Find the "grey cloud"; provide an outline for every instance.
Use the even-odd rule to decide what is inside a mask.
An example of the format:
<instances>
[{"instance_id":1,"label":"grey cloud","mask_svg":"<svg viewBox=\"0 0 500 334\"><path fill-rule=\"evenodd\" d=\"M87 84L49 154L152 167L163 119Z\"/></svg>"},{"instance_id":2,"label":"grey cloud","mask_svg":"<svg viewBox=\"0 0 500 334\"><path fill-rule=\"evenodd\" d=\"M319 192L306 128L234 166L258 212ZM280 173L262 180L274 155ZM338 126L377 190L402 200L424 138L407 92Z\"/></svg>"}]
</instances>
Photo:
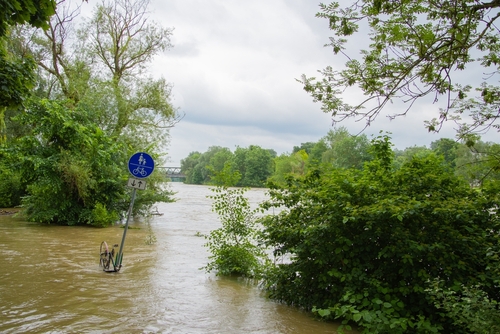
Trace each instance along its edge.
<instances>
[{"instance_id":1,"label":"grey cloud","mask_svg":"<svg viewBox=\"0 0 500 334\"><path fill-rule=\"evenodd\" d=\"M175 48L154 60L154 75L161 75L174 84L174 101L187 116L171 132L171 145L168 151L173 161L179 161L193 150L205 151L209 146L216 145L231 148L253 144L274 149L279 153L290 151L294 146L307 141L317 141L333 128L330 115L324 114L295 79L304 74L317 77L317 71L329 65L341 68L347 59L334 56L330 48L324 46L331 35L327 20L316 18L315 14L319 11L319 2L306 0L259 0L243 2L234 0L172 0L167 2L152 0L153 14L167 26L175 27L173 39ZM371 137L381 130L393 132L393 141L399 149L415 145L427 145L441 137L453 137L452 127L437 135L427 133L422 121L427 117L426 110L438 107L424 105L424 109L414 110L405 118L390 121L384 116L398 110L388 108L364 133ZM364 120L359 122L349 121L338 125L348 127L350 133L357 133L364 129ZM357 47L365 43L359 43L368 37L360 34ZM359 99L359 94L354 93L350 98Z\"/></svg>"}]
</instances>

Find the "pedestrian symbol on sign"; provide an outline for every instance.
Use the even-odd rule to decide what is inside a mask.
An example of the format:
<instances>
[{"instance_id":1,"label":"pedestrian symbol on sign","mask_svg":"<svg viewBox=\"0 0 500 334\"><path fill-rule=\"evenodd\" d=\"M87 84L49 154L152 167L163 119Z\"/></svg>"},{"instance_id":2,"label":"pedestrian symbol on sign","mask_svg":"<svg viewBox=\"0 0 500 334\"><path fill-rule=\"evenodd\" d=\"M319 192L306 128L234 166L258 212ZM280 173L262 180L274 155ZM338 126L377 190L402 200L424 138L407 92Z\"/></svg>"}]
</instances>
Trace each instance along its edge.
<instances>
[{"instance_id":1,"label":"pedestrian symbol on sign","mask_svg":"<svg viewBox=\"0 0 500 334\"><path fill-rule=\"evenodd\" d=\"M133 175L138 178L145 178L149 176L153 172L154 168L154 162L151 156L144 152L140 152L133 155L130 159L128 164L129 172Z\"/></svg>"}]
</instances>

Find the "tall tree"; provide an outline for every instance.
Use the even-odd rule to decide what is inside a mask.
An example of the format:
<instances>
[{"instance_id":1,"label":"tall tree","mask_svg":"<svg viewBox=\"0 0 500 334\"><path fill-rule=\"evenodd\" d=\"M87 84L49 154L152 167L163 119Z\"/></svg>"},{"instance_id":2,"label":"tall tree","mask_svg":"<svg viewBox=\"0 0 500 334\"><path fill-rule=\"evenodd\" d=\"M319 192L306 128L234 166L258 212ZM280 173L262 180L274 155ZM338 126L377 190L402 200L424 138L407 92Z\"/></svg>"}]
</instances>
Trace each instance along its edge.
<instances>
[{"instance_id":1,"label":"tall tree","mask_svg":"<svg viewBox=\"0 0 500 334\"><path fill-rule=\"evenodd\" d=\"M238 184L238 186L257 187L263 187L266 181L271 175L273 171L273 157L270 150L264 149L256 145L251 145L247 148L236 147L231 163L234 169L239 172L242 178Z\"/></svg>"},{"instance_id":2,"label":"tall tree","mask_svg":"<svg viewBox=\"0 0 500 334\"><path fill-rule=\"evenodd\" d=\"M413 147L408 147L401 151L399 150L394 150L395 152L395 157L394 164L396 168L400 168L403 165L409 161L410 161L415 157L423 158L429 155L430 154L432 154L432 150L431 150L425 146L411 146Z\"/></svg>"},{"instance_id":3,"label":"tall tree","mask_svg":"<svg viewBox=\"0 0 500 334\"><path fill-rule=\"evenodd\" d=\"M49 23L49 29L39 33L25 32L20 38L25 37L25 48L31 52L44 72L39 83L44 86L48 98L67 98L76 103L84 103L95 109L95 118L102 129L115 138L119 138L123 134L127 135L128 140L145 143L165 142L168 136L168 131L179 119L179 114L170 102L171 86L164 78L155 79L147 75L146 67L154 56L169 49L171 45L170 40L173 29L164 27L148 19L147 12L149 1L133 0L103 1L96 6L90 19L84 20L82 26L78 27L76 18L80 16L80 4L64 0L59 0L57 12Z\"/></svg>"},{"instance_id":4,"label":"tall tree","mask_svg":"<svg viewBox=\"0 0 500 334\"><path fill-rule=\"evenodd\" d=\"M341 5L339 1L320 5L321 11L317 16L328 20L330 28L335 35L329 43L335 53L347 56L346 68L339 70L329 67L321 71L322 79L302 77L301 81L314 100L321 102L323 111L332 113L334 120L339 121L350 117L365 118L368 126L390 102L401 102L407 105L388 116L393 118L407 113L417 100L430 96L435 102L440 101L439 113L426 125L430 131L438 131L443 123L449 119L458 123L458 136L494 128L499 129L497 122L499 116L500 88L496 83L500 60L500 40L496 23L500 16L500 2L496 0L485 1L469 0L424 0L418 1L396 0L392 1L370 0L361 0ZM364 36L370 36L370 42L359 57L348 50L348 43L358 31ZM366 99L352 104L344 100L345 89L355 85L365 93ZM361 38L355 41L358 46Z\"/></svg>"},{"instance_id":5,"label":"tall tree","mask_svg":"<svg viewBox=\"0 0 500 334\"><path fill-rule=\"evenodd\" d=\"M243 186L256 187L263 187L265 183L268 178L272 173L272 159L271 152L256 145L250 145L246 154L245 159L245 174L243 175L242 184Z\"/></svg>"},{"instance_id":6,"label":"tall tree","mask_svg":"<svg viewBox=\"0 0 500 334\"><path fill-rule=\"evenodd\" d=\"M246 173L246 164L245 162L248 149L247 148L239 147L239 146L235 149L231 163L234 169L238 171L240 174L242 178L243 178ZM239 184L237 185L241 186L242 179L241 178Z\"/></svg>"},{"instance_id":7,"label":"tall tree","mask_svg":"<svg viewBox=\"0 0 500 334\"><path fill-rule=\"evenodd\" d=\"M352 167L361 169L364 163L370 159L368 151L370 144L365 134L355 136L351 135L345 127L341 127L334 130L330 130L324 138L325 143L327 144L328 148L322 155L322 161L329 163L338 168L350 168Z\"/></svg>"},{"instance_id":8,"label":"tall tree","mask_svg":"<svg viewBox=\"0 0 500 334\"><path fill-rule=\"evenodd\" d=\"M303 149L290 154L283 154L273 159L274 163L274 171L272 175L268 180L280 184L285 184L287 177L294 176L294 177L301 176L305 175L306 171L307 164L309 157L305 149Z\"/></svg>"},{"instance_id":9,"label":"tall tree","mask_svg":"<svg viewBox=\"0 0 500 334\"><path fill-rule=\"evenodd\" d=\"M210 171L210 183L212 183L214 177L223 172L225 167L229 169L228 163L232 160L233 154L229 148L221 148L215 152L210 158L209 163L207 167Z\"/></svg>"},{"instance_id":10,"label":"tall tree","mask_svg":"<svg viewBox=\"0 0 500 334\"><path fill-rule=\"evenodd\" d=\"M42 100L32 99L28 109L20 109L17 116L11 118L12 124L25 128L8 143L0 148L0 154L13 159L6 168L20 171L22 184L28 184L23 202L31 219L42 222L54 222L68 224L80 224L107 225L123 211L122 195L126 193L126 169L119 165L133 152L145 149L161 164L159 149L168 137L168 128L176 122L177 113L170 103L170 85L163 79L151 80L142 74L149 60L157 53L168 48L171 31L148 21L146 16L148 1L132 0L104 1L96 7L93 18L77 34L76 19L79 6L71 7L71 0L57 2L57 13L47 25L47 31L22 31L10 40L9 51L19 58L25 55L34 57L44 75L40 75L39 91L49 90ZM158 186L163 180L157 172L148 180L148 189L137 196L133 213L143 212L156 202L170 200L168 192ZM22 81L15 74L7 73L7 79ZM112 59L116 67L107 67L106 60ZM21 160L26 168L15 169ZM14 151L16 156L6 155Z\"/></svg>"},{"instance_id":11,"label":"tall tree","mask_svg":"<svg viewBox=\"0 0 500 334\"><path fill-rule=\"evenodd\" d=\"M102 4L97 7L91 20L87 26L88 46L90 54L95 55L95 59L99 61L106 74L110 74L110 80L114 95L117 111L116 120L113 130L113 135L119 135L128 126L132 123L142 123L143 112L140 118L133 116L147 108L154 115L145 121L154 121L154 117L160 117L169 121L176 114L168 101L170 94L170 86L163 80L145 79L138 76L147 64L156 54L171 48L170 38L173 29L162 27L156 24L148 22L147 11L150 0L103 0Z\"/></svg>"},{"instance_id":12,"label":"tall tree","mask_svg":"<svg viewBox=\"0 0 500 334\"><path fill-rule=\"evenodd\" d=\"M210 146L207 151L203 153L195 152L191 152L186 158L181 160L181 170L187 175L186 179L186 183L195 184L206 184L211 183L211 178L222 172L226 166L226 163L232 159L233 155L229 148L217 146Z\"/></svg>"},{"instance_id":13,"label":"tall tree","mask_svg":"<svg viewBox=\"0 0 500 334\"><path fill-rule=\"evenodd\" d=\"M90 64L85 59L85 53L81 53L81 47L84 41L77 39L71 44L70 40L75 38L75 26L73 22L80 14L80 5L74 6L71 1L59 0L58 5L58 9L56 13L49 22L49 29L43 30L43 36L37 39L31 44L37 56L38 64L46 73L45 79L48 83L48 97L56 98L58 97L70 99L77 103L86 92L91 74Z\"/></svg>"},{"instance_id":14,"label":"tall tree","mask_svg":"<svg viewBox=\"0 0 500 334\"><path fill-rule=\"evenodd\" d=\"M451 139L447 138L442 138L432 142L430 146L433 151L443 156L446 163L450 165L453 169L455 166L456 151L460 145L459 143Z\"/></svg>"},{"instance_id":15,"label":"tall tree","mask_svg":"<svg viewBox=\"0 0 500 334\"><path fill-rule=\"evenodd\" d=\"M210 146L208 150L201 155L198 161L196 168L197 174L199 171L201 178L201 182L197 182L197 184L205 184L210 182L210 178L214 173L214 169L218 170L222 170L224 166L224 162L219 161L220 156L216 156L223 151L222 156L226 155L230 151L228 148L224 148L220 146ZM216 165L212 165L213 162Z\"/></svg>"},{"instance_id":16,"label":"tall tree","mask_svg":"<svg viewBox=\"0 0 500 334\"><path fill-rule=\"evenodd\" d=\"M322 157L324 153L328 150L328 147L325 138L322 138L313 146L309 155L309 164L313 165L317 165L318 164L322 161Z\"/></svg>"},{"instance_id":17,"label":"tall tree","mask_svg":"<svg viewBox=\"0 0 500 334\"><path fill-rule=\"evenodd\" d=\"M201 154L200 152L194 151L195 152L190 152L188 156L180 161L181 166L181 170L186 176L186 180L185 182L189 184L197 184L198 178L196 175L195 168L198 164ZM200 176L200 182L201 180L201 174Z\"/></svg>"},{"instance_id":18,"label":"tall tree","mask_svg":"<svg viewBox=\"0 0 500 334\"><path fill-rule=\"evenodd\" d=\"M312 142L307 142L305 143L301 143L301 145L299 146L294 146L293 149L292 153L295 153L301 150L303 150L308 154L310 154L312 150L316 143Z\"/></svg>"}]
</instances>

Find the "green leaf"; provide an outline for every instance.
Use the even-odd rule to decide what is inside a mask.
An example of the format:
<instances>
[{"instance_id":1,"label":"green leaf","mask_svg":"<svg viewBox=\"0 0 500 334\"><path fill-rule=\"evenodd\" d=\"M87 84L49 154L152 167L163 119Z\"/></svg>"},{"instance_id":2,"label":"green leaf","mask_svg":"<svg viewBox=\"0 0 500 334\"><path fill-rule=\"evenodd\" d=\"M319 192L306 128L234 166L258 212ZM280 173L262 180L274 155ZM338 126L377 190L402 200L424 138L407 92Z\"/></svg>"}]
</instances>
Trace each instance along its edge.
<instances>
[{"instance_id":1,"label":"green leaf","mask_svg":"<svg viewBox=\"0 0 500 334\"><path fill-rule=\"evenodd\" d=\"M317 311L320 316L322 317L326 317L330 315L331 313L332 312L328 309L318 309Z\"/></svg>"}]
</instances>

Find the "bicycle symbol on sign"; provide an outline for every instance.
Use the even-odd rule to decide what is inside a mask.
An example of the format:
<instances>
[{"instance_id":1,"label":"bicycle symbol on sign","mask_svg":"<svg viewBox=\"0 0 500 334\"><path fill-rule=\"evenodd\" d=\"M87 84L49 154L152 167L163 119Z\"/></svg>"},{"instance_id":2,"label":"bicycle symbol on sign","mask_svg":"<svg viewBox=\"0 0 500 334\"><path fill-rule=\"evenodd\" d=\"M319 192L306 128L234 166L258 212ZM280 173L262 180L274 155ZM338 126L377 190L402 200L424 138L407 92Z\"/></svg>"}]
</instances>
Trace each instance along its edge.
<instances>
[{"instance_id":1,"label":"bicycle symbol on sign","mask_svg":"<svg viewBox=\"0 0 500 334\"><path fill-rule=\"evenodd\" d=\"M147 174L147 173L144 169L143 167L137 167L137 168L133 170L133 175L138 175L140 174L142 176L146 176Z\"/></svg>"}]
</instances>

